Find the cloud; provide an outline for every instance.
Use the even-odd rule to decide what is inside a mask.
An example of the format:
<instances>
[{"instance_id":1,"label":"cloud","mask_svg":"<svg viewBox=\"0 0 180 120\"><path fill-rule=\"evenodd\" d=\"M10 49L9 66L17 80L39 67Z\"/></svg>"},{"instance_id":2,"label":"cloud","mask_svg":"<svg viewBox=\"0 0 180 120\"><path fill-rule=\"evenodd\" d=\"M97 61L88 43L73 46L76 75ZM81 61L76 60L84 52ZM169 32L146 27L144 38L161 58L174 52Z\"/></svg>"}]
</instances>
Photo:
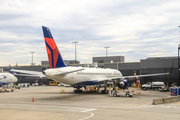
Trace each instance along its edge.
<instances>
[{"instance_id":1,"label":"cloud","mask_svg":"<svg viewBox=\"0 0 180 120\"><path fill-rule=\"evenodd\" d=\"M54 0L48 1L34 0L29 1L15 0L17 1L9 0L1 0L0 15L0 43L1 50L0 53L1 57L0 61L0 65L15 64L17 60L18 64L31 64L31 51L35 51L34 60L38 65L42 60L47 60L47 56L41 25L49 27L61 53L64 59L69 60L74 60L74 45L71 41L80 41L77 45L77 59L83 63L85 62L92 62L92 57L105 56L106 51L105 51L104 47L109 46L108 55L112 56L119 55L124 55L127 62L135 62L148 57L177 56L177 44L180 42L179 37L179 28L178 28L180 19L179 14L180 14L179 1L160 0L156 1L148 1L138 0L134 1L130 0L97 0L99 1L91 0L65 0Z\"/></svg>"}]
</instances>

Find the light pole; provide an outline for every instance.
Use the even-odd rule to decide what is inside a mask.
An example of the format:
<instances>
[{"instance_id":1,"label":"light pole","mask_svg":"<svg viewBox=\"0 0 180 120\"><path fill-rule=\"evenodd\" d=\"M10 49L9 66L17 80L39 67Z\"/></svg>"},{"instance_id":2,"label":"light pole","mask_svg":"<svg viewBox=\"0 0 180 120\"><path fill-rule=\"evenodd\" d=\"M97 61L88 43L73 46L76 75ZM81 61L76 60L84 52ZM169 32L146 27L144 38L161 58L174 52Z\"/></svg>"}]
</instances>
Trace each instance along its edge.
<instances>
[{"instance_id":1,"label":"light pole","mask_svg":"<svg viewBox=\"0 0 180 120\"><path fill-rule=\"evenodd\" d=\"M180 30L179 32L179 41L180 39ZM177 27L180 28L180 26Z\"/></svg>"},{"instance_id":2,"label":"light pole","mask_svg":"<svg viewBox=\"0 0 180 120\"><path fill-rule=\"evenodd\" d=\"M180 66L179 62L180 62L179 58L180 54L179 56L180 52L180 43L178 46L178 87L180 84ZM180 38L180 30L179 32L179 40ZM179 25L178 28L180 27Z\"/></svg>"},{"instance_id":3,"label":"light pole","mask_svg":"<svg viewBox=\"0 0 180 120\"><path fill-rule=\"evenodd\" d=\"M107 49L111 47L104 47L106 50L106 58L107 56Z\"/></svg>"},{"instance_id":4,"label":"light pole","mask_svg":"<svg viewBox=\"0 0 180 120\"><path fill-rule=\"evenodd\" d=\"M31 65L33 66L33 53L36 53L34 52L29 52L32 53L32 61Z\"/></svg>"},{"instance_id":5,"label":"light pole","mask_svg":"<svg viewBox=\"0 0 180 120\"><path fill-rule=\"evenodd\" d=\"M75 43L75 65L76 63L76 43L78 43L78 41L75 41L71 43Z\"/></svg>"}]
</instances>

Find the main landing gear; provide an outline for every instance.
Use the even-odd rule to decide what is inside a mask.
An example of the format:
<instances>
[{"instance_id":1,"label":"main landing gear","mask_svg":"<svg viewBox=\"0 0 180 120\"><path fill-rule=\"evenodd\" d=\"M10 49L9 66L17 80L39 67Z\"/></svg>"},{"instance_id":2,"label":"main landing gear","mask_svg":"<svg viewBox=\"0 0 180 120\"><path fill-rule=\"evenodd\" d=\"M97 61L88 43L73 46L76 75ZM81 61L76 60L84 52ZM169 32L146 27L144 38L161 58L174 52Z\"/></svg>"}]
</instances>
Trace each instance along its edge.
<instances>
[{"instance_id":1,"label":"main landing gear","mask_svg":"<svg viewBox=\"0 0 180 120\"><path fill-rule=\"evenodd\" d=\"M108 94L109 91L107 89L106 91L107 87L107 80L106 82L105 80L104 85L105 83L104 90L101 91L102 94Z\"/></svg>"},{"instance_id":2,"label":"main landing gear","mask_svg":"<svg viewBox=\"0 0 180 120\"><path fill-rule=\"evenodd\" d=\"M74 93L82 93L82 89L78 88L76 89L78 90L74 90Z\"/></svg>"},{"instance_id":3,"label":"main landing gear","mask_svg":"<svg viewBox=\"0 0 180 120\"><path fill-rule=\"evenodd\" d=\"M108 94L109 91L107 90L102 90L101 93L104 94Z\"/></svg>"}]
</instances>

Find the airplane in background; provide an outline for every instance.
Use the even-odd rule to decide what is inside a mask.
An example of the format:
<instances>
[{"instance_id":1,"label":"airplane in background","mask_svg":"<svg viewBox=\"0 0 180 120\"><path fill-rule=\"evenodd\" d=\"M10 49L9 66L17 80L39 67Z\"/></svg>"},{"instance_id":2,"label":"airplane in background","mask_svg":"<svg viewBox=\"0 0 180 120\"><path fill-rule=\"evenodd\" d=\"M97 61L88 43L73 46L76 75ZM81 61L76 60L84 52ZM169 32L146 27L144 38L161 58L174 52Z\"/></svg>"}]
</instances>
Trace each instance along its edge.
<instances>
[{"instance_id":1,"label":"airplane in background","mask_svg":"<svg viewBox=\"0 0 180 120\"><path fill-rule=\"evenodd\" d=\"M21 76L32 77L45 78L47 77L43 75L42 72L34 71L26 70L22 70L14 69L10 66L12 65L9 65L10 69L10 71L14 74L12 75Z\"/></svg>"},{"instance_id":2,"label":"airplane in background","mask_svg":"<svg viewBox=\"0 0 180 120\"><path fill-rule=\"evenodd\" d=\"M47 27L42 26L47 53L49 61L50 69L47 69L43 71L43 74L48 78L56 81L62 83L67 84L75 88L77 88L78 89L73 92L78 93L82 92L81 88L84 87L86 90L86 86L91 85L98 85L105 84L104 90L102 90L102 93L108 93L106 89L107 89L107 81L113 81L114 85L115 85L122 89L128 89L129 85L129 81L125 79L130 78L145 77L149 76L168 75L169 73L170 72L165 73L151 74L143 75L123 76L121 72L115 69L92 68L78 67L72 67L68 66L65 64L61 55L54 40L49 28Z\"/></svg>"},{"instance_id":3,"label":"airplane in background","mask_svg":"<svg viewBox=\"0 0 180 120\"><path fill-rule=\"evenodd\" d=\"M18 79L12 74L11 73L7 73L3 72L4 73L0 73L0 85L4 85L17 82Z\"/></svg>"}]
</instances>

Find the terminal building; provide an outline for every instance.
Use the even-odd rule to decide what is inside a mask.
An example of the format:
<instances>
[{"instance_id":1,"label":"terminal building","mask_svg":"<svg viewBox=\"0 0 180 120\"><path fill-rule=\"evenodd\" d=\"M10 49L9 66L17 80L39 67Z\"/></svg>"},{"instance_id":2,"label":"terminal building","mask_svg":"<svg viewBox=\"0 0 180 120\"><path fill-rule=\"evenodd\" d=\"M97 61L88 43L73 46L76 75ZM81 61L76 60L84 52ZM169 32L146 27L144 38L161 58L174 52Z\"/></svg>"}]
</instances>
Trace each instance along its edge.
<instances>
[{"instance_id":1,"label":"terminal building","mask_svg":"<svg viewBox=\"0 0 180 120\"><path fill-rule=\"evenodd\" d=\"M107 68L117 69L122 72L123 75L125 76L134 75L135 72L137 76L138 75L151 74L159 73L163 73L170 72L173 64L173 66L172 73L168 75L158 76L144 77L138 78L140 79L140 83L143 84L148 82L157 81L162 81L168 86L174 83L175 83L178 85L179 85L178 72L178 57L157 57L153 58L141 59L140 62L122 63L120 62L119 64L118 62L114 63L104 64L104 67Z\"/></svg>"},{"instance_id":2,"label":"terminal building","mask_svg":"<svg viewBox=\"0 0 180 120\"><path fill-rule=\"evenodd\" d=\"M124 76L128 76L136 74L137 75L152 74L159 73L163 73L170 72L173 64L172 74L160 76L142 77L138 79L140 79L140 84L143 84L148 82L157 81L162 81L167 85L169 86L174 83L179 86L180 85L180 81L178 77L179 73L178 72L178 57L158 57L142 59L141 58L140 62L124 62L124 56L109 56L105 57L93 57L92 60L94 64L80 64L80 61L68 60L63 61L69 66L73 66L92 67L98 67L105 68L118 69L123 75ZM21 66L15 65L17 66L11 66L15 69L26 70L37 71L41 72L49 68L49 62L47 61L41 61L41 65L36 66ZM32 84L36 82L37 78L40 84L49 84L50 79L45 78L25 77L18 77L17 75L18 79L18 83L28 83ZM10 71L10 68L7 66L0 66L3 70L4 71ZM130 83L135 82L135 79L132 79Z\"/></svg>"}]
</instances>

